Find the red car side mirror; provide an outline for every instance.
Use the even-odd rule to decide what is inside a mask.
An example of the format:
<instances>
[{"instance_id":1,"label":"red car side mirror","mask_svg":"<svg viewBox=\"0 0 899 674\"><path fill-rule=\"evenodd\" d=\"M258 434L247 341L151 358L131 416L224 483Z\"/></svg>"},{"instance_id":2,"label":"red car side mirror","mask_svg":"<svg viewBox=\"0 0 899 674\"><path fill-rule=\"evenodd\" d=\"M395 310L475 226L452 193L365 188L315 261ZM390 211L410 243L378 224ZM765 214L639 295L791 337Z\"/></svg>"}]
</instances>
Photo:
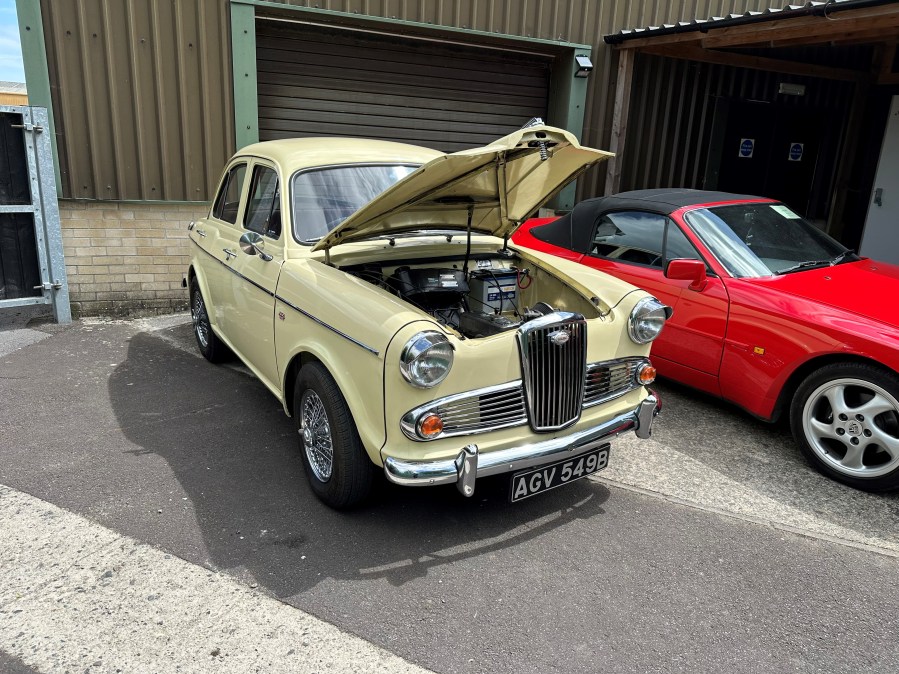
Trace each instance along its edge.
<instances>
[{"instance_id":1,"label":"red car side mirror","mask_svg":"<svg viewBox=\"0 0 899 674\"><path fill-rule=\"evenodd\" d=\"M674 280L687 280L691 282L689 289L696 291L702 291L707 285L707 277L706 266L703 261L694 259L673 259L668 262L665 271L665 277Z\"/></svg>"}]
</instances>

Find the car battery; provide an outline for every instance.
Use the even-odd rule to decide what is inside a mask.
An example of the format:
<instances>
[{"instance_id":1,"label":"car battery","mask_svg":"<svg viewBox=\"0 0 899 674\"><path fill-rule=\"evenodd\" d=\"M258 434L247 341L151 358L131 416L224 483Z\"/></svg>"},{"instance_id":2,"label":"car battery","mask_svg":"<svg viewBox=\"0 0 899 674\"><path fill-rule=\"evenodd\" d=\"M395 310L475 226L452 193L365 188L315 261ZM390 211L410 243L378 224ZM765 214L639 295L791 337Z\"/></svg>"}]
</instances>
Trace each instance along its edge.
<instances>
[{"instance_id":1,"label":"car battery","mask_svg":"<svg viewBox=\"0 0 899 674\"><path fill-rule=\"evenodd\" d=\"M515 310L518 304L517 270L492 270L480 269L471 272L469 278L469 299L474 301L474 305L470 306L471 310L487 312L491 310L500 313Z\"/></svg>"}]
</instances>

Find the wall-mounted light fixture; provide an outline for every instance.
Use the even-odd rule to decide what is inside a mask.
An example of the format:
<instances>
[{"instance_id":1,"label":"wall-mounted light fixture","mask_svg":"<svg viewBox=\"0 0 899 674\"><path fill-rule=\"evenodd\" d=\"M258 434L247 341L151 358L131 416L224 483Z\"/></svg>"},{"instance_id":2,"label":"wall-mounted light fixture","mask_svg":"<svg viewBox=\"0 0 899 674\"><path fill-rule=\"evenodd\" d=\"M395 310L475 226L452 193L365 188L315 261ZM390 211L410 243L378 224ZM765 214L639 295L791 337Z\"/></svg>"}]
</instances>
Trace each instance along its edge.
<instances>
[{"instance_id":1,"label":"wall-mounted light fixture","mask_svg":"<svg viewBox=\"0 0 899 674\"><path fill-rule=\"evenodd\" d=\"M575 77L586 78L593 69L593 65L590 59L587 55L576 55L575 57L577 69L575 73Z\"/></svg>"},{"instance_id":2,"label":"wall-mounted light fixture","mask_svg":"<svg viewBox=\"0 0 899 674\"><path fill-rule=\"evenodd\" d=\"M805 95L806 87L804 84L799 84L780 82L778 89L778 93L788 95L801 96Z\"/></svg>"}]
</instances>

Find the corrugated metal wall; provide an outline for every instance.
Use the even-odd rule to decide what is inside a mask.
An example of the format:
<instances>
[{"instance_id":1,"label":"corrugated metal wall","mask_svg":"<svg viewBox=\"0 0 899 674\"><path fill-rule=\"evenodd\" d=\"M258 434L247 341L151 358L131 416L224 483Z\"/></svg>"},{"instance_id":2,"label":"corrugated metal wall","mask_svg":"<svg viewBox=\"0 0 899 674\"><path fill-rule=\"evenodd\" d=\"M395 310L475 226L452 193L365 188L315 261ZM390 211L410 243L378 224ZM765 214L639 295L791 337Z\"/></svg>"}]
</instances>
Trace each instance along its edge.
<instances>
[{"instance_id":1,"label":"corrugated metal wall","mask_svg":"<svg viewBox=\"0 0 899 674\"><path fill-rule=\"evenodd\" d=\"M234 146L229 14L227 1L209 0L74 0L65 2L41 0L58 142L63 197L76 198L130 200L206 200Z\"/></svg>"},{"instance_id":2,"label":"corrugated metal wall","mask_svg":"<svg viewBox=\"0 0 899 674\"><path fill-rule=\"evenodd\" d=\"M207 200L222 165L234 146L228 0L41 0L63 177L62 193L65 198ZM502 34L592 44L595 69L590 80L583 142L606 148L610 133L617 59L601 37L621 29L767 8L769 0L317 0L281 3ZM601 193L605 173L595 170L580 181L580 197Z\"/></svg>"}]
</instances>

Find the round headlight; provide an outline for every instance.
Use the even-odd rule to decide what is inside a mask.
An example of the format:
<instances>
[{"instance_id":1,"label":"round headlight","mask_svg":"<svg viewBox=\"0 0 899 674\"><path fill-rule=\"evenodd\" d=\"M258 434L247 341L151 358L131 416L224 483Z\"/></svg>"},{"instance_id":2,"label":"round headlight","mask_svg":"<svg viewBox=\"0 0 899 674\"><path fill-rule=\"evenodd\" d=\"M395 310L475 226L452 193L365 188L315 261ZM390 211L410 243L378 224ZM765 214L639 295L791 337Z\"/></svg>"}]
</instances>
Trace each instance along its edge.
<instances>
[{"instance_id":1,"label":"round headlight","mask_svg":"<svg viewBox=\"0 0 899 674\"><path fill-rule=\"evenodd\" d=\"M654 298L648 297L637 302L630 315L628 325L628 332L630 337L635 343L644 344L651 342L660 334L665 322L670 315L670 308Z\"/></svg>"},{"instance_id":2,"label":"round headlight","mask_svg":"<svg viewBox=\"0 0 899 674\"><path fill-rule=\"evenodd\" d=\"M425 331L416 334L405 344L400 356L400 369L403 376L408 382L417 387L426 388L435 386L445 379L451 369L453 361L453 348L445 335L435 331Z\"/></svg>"}]
</instances>

